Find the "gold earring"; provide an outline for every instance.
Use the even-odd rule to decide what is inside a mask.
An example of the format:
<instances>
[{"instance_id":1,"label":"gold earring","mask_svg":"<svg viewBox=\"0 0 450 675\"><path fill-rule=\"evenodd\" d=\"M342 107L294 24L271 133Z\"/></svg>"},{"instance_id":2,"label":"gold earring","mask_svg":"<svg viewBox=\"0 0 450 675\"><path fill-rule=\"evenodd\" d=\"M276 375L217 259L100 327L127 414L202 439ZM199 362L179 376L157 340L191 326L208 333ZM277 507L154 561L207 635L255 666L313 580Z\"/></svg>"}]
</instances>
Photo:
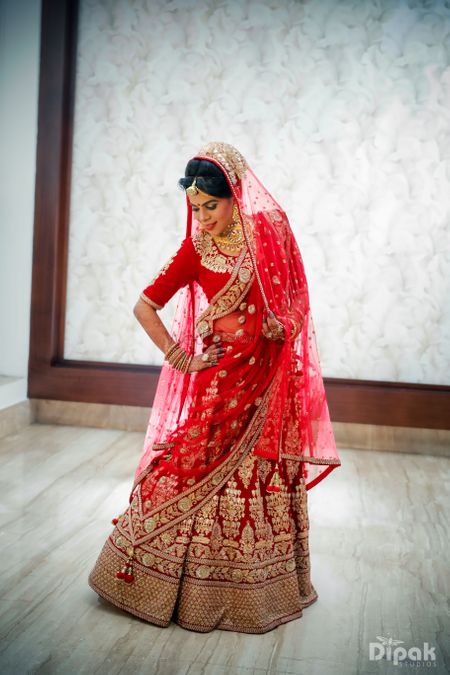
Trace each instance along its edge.
<instances>
[{"instance_id":1,"label":"gold earring","mask_svg":"<svg viewBox=\"0 0 450 675\"><path fill-rule=\"evenodd\" d=\"M239 214L239 210L236 202L234 202L232 213L233 221L236 225L241 224L240 216Z\"/></svg>"}]
</instances>

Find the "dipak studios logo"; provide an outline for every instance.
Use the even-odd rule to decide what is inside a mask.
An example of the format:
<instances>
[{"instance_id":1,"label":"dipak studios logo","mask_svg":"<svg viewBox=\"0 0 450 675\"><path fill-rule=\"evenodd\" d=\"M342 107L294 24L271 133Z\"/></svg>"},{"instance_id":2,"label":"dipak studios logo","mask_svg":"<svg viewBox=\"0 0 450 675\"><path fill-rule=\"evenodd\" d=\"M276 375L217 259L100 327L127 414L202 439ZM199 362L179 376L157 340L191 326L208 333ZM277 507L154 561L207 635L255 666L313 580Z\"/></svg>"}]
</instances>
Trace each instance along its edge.
<instances>
[{"instance_id":1,"label":"dipak studios logo","mask_svg":"<svg viewBox=\"0 0 450 675\"><path fill-rule=\"evenodd\" d=\"M378 661L382 660L391 662L395 665L400 667L409 666L431 668L436 667L436 662L435 647L430 647L429 642L424 642L422 647L413 646L407 649L398 645L405 645L404 641L391 639L392 637L387 638L382 636L375 636L379 642L369 642L369 661Z\"/></svg>"}]
</instances>

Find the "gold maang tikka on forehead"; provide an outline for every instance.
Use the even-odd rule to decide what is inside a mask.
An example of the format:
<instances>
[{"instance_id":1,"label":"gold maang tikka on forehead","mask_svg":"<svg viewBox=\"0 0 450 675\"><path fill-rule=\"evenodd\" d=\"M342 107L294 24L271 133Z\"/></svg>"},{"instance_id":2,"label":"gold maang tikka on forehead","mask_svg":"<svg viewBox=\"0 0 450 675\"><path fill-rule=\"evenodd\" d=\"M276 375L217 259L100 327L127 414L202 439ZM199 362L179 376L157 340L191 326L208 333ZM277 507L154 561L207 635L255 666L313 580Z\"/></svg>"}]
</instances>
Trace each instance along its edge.
<instances>
[{"instance_id":1,"label":"gold maang tikka on forehead","mask_svg":"<svg viewBox=\"0 0 450 675\"><path fill-rule=\"evenodd\" d=\"M195 177L191 185L186 190L187 195L190 197L196 196L200 191L196 184L196 181L197 177Z\"/></svg>"}]
</instances>

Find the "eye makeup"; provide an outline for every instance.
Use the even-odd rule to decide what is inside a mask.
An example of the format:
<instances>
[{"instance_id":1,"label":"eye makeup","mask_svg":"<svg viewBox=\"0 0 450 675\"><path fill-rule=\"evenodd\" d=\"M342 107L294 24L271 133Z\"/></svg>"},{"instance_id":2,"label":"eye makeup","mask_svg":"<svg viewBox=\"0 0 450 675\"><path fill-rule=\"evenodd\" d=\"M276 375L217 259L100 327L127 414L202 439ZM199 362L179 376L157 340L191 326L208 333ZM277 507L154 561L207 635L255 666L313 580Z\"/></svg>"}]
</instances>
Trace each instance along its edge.
<instances>
[{"instance_id":1,"label":"eye makeup","mask_svg":"<svg viewBox=\"0 0 450 675\"><path fill-rule=\"evenodd\" d=\"M206 206L206 209L211 211L217 208L217 203L214 204ZM198 211L199 209L199 207L196 207L192 206L192 210L194 211Z\"/></svg>"}]
</instances>

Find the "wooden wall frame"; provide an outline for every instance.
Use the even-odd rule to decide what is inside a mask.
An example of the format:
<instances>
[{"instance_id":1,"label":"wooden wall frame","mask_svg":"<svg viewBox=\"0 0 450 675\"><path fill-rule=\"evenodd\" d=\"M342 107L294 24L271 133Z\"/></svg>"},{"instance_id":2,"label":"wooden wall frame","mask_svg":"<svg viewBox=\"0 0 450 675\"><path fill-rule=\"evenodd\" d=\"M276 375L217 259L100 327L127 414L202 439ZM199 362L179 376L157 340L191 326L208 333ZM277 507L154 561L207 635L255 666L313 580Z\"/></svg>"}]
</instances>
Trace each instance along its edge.
<instances>
[{"instance_id":1,"label":"wooden wall frame","mask_svg":"<svg viewBox=\"0 0 450 675\"><path fill-rule=\"evenodd\" d=\"M104 403L151 407L160 367L64 359L64 335L72 148L78 8L78 0L43 0L42 7L35 211L33 253L28 398ZM440 429L450 429L450 387L446 386L332 378L324 379L332 421Z\"/></svg>"}]
</instances>

